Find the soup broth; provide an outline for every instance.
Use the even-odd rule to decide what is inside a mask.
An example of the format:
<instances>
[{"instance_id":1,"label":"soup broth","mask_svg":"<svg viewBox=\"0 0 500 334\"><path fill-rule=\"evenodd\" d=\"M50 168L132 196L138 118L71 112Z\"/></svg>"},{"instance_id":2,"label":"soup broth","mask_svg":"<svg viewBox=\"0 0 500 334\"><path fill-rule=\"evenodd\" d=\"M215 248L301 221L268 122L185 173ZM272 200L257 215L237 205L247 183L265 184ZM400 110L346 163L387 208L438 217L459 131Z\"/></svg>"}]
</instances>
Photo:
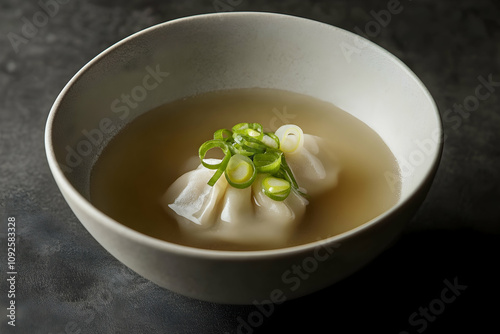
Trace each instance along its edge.
<instances>
[{"instance_id":1,"label":"soup broth","mask_svg":"<svg viewBox=\"0 0 500 334\"><path fill-rule=\"evenodd\" d=\"M91 201L100 210L117 221L144 234L174 243L201 248L224 250L258 250L263 248L218 242L205 242L181 233L176 221L168 215L160 203L160 199L168 188L178 177L199 165L198 149L201 144L212 137L215 130L222 128L230 128L239 122L256 122L262 124L266 131L274 131L283 124L289 123L299 125L305 133L322 137L330 141L341 168L337 186L320 196L310 198L305 215L287 246L299 245L343 233L371 220L390 208L398 201L400 185L389 184L385 176L387 172L399 175L399 169L395 158L378 134L361 121L333 105L308 96L279 90L254 88L212 92L174 101L139 116L114 137L104 150L93 168L90 185Z\"/></svg>"}]
</instances>

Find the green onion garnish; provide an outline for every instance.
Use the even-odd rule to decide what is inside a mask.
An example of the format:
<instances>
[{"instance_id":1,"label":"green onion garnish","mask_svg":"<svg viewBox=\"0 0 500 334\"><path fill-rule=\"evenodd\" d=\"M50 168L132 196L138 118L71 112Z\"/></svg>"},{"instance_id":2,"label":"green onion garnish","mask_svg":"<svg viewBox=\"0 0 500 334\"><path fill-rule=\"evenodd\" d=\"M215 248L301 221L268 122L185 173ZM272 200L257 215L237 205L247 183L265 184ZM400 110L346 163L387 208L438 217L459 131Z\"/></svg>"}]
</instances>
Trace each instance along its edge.
<instances>
[{"instance_id":1,"label":"green onion garnish","mask_svg":"<svg viewBox=\"0 0 500 334\"><path fill-rule=\"evenodd\" d=\"M263 173L267 173L274 174L278 172L281 166L282 152L280 151L268 151L265 153L255 154L253 160L254 163L258 172Z\"/></svg>"},{"instance_id":2,"label":"green onion garnish","mask_svg":"<svg viewBox=\"0 0 500 334\"><path fill-rule=\"evenodd\" d=\"M231 186L242 189L251 185L256 178L257 173L265 173L269 175L262 180L262 191L273 200L281 201L287 198L292 189L299 194L305 196L301 191L285 159L284 152L293 152L301 146L303 139L302 129L294 125L287 126L276 134L264 132L261 123L240 123L229 129L220 129L215 132L212 140L209 140L199 147L199 156L202 164L207 168L217 170L208 182L210 186L214 185L223 173ZM220 162L212 163L204 160L208 150L220 148L224 154L224 158ZM280 145L280 138L286 142Z\"/></svg>"},{"instance_id":3,"label":"green onion garnish","mask_svg":"<svg viewBox=\"0 0 500 334\"><path fill-rule=\"evenodd\" d=\"M295 125L285 125L281 127L276 131L276 136L278 137L280 145L279 149L285 153L292 153L296 151L301 147L302 147L304 138L303 133L301 128Z\"/></svg>"},{"instance_id":4,"label":"green onion garnish","mask_svg":"<svg viewBox=\"0 0 500 334\"><path fill-rule=\"evenodd\" d=\"M225 170L225 175L227 180L230 185L236 188L242 189L247 187L251 185L255 179L257 174L254 164L251 159L244 155L236 154L231 157L227 166Z\"/></svg>"},{"instance_id":5,"label":"green onion garnish","mask_svg":"<svg viewBox=\"0 0 500 334\"><path fill-rule=\"evenodd\" d=\"M261 124L257 123L240 123L234 126L233 126L232 130L234 133L252 136L252 137L256 138L261 139L263 135L263 129Z\"/></svg>"},{"instance_id":6,"label":"green onion garnish","mask_svg":"<svg viewBox=\"0 0 500 334\"><path fill-rule=\"evenodd\" d=\"M214 139L217 140L227 141L227 140L231 139L232 135L232 133L230 130L224 129L220 129L214 133Z\"/></svg>"},{"instance_id":7,"label":"green onion garnish","mask_svg":"<svg viewBox=\"0 0 500 334\"><path fill-rule=\"evenodd\" d=\"M267 176L269 177L264 178L262 182L262 188L265 194L272 199L278 201L282 201L287 198L291 190L290 182L286 180L272 176Z\"/></svg>"},{"instance_id":8,"label":"green onion garnish","mask_svg":"<svg viewBox=\"0 0 500 334\"><path fill-rule=\"evenodd\" d=\"M274 149L279 149L279 139L275 134L271 133L265 133L263 137L262 142L267 146Z\"/></svg>"},{"instance_id":9,"label":"green onion garnish","mask_svg":"<svg viewBox=\"0 0 500 334\"><path fill-rule=\"evenodd\" d=\"M234 141L238 144L244 149L249 152L260 153L264 152L267 148L265 144L264 144L259 140L255 138L248 135L244 135L236 133L233 134Z\"/></svg>"},{"instance_id":10,"label":"green onion garnish","mask_svg":"<svg viewBox=\"0 0 500 334\"><path fill-rule=\"evenodd\" d=\"M209 140L200 146L199 151L199 155L201 162L206 168L211 169L217 169L217 170L208 183L211 186L213 186L224 172L231 157L231 153L228 145L224 141L220 140ZM205 161L205 156L207 152L214 148L220 148L223 152L225 156L220 163L214 164L210 164Z\"/></svg>"}]
</instances>

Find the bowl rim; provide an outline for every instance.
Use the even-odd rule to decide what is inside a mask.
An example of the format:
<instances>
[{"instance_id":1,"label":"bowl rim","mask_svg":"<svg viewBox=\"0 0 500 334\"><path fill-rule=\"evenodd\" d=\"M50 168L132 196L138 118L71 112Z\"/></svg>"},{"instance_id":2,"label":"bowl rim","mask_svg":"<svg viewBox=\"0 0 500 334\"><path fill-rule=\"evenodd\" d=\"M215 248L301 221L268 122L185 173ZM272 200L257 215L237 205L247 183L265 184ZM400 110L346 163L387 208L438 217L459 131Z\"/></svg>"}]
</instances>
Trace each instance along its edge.
<instances>
[{"instance_id":1,"label":"bowl rim","mask_svg":"<svg viewBox=\"0 0 500 334\"><path fill-rule=\"evenodd\" d=\"M362 36L338 27L325 23L302 17L286 14L266 12L240 11L232 12L199 14L175 19L157 24L139 31L119 41L105 49L84 65L65 85L57 97L51 108L46 122L44 139L46 155L51 172L64 197L68 196L93 219L106 226L117 234L143 245L149 246L159 250L194 257L227 260L253 260L257 258L271 258L310 251L327 244L342 244L343 240L356 236L364 231L373 227L408 204L412 198L418 195L432 180L436 173L442 153L444 141L442 120L437 106L429 91L413 71L397 57L383 48ZM274 249L243 251L207 249L183 245L156 238L142 233L124 225L105 214L95 207L76 189L66 177L56 158L52 139L53 123L60 106L71 86L95 64L121 46L131 40L172 25L185 24L194 21L225 17L232 19L246 17L267 17L271 20L276 19L295 20L298 24L315 25L322 29L330 29L355 38L362 38L364 43L382 54L389 59L409 76L423 92L431 104L437 117L437 124L435 129L438 133L439 140L435 154L429 157L432 161L421 182L402 199L393 206L379 215L354 228L336 235L303 244Z\"/></svg>"}]
</instances>

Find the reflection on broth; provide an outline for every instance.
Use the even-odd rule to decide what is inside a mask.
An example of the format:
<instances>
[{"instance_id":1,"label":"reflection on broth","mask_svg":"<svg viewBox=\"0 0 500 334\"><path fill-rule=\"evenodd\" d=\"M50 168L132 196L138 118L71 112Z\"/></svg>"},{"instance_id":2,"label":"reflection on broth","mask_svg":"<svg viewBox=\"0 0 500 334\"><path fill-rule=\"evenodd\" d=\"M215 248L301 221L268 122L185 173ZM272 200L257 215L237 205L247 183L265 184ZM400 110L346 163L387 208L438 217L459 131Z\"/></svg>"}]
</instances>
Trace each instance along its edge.
<instances>
[{"instance_id":1,"label":"reflection on broth","mask_svg":"<svg viewBox=\"0 0 500 334\"><path fill-rule=\"evenodd\" d=\"M225 250L253 250L279 248L307 243L348 231L378 216L397 202L399 194L385 179L385 173L390 172L399 175L398 164L389 149L378 135L362 122L331 104L303 95L279 90L255 88L212 92L168 103L135 119L110 142L99 158L93 169L90 188L92 203L103 212L124 225L150 236L175 243L196 247ZM273 132L286 122L296 124L306 133L321 137L329 141L340 167L336 186L324 193L310 197L304 216L286 243L277 245L255 245L206 240L181 232L176 221L164 209L160 201L165 192L176 179L199 165L198 150L200 144L211 138L215 130L232 126L241 122L254 122L262 124L265 130Z\"/></svg>"}]
</instances>

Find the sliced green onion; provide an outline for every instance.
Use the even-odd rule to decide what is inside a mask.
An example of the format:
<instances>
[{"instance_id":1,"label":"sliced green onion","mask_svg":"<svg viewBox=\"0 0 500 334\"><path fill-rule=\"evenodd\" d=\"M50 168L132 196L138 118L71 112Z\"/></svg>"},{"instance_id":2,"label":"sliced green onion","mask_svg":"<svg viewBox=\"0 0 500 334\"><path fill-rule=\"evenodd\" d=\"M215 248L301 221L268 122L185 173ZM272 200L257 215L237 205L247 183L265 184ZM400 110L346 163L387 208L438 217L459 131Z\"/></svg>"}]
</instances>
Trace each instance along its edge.
<instances>
[{"instance_id":1,"label":"sliced green onion","mask_svg":"<svg viewBox=\"0 0 500 334\"><path fill-rule=\"evenodd\" d=\"M262 135L262 133L258 131L252 129L248 129L246 132L246 134L253 138L260 138Z\"/></svg>"},{"instance_id":2,"label":"sliced green onion","mask_svg":"<svg viewBox=\"0 0 500 334\"><path fill-rule=\"evenodd\" d=\"M217 140L213 139L215 140L210 140L201 145L199 149L199 155L201 162L206 168L211 169L218 169L220 166L222 162L214 164L211 164L205 161L205 156L208 151L215 148L220 148L223 152L226 155L230 155L230 151L229 147L224 141L220 140Z\"/></svg>"},{"instance_id":3,"label":"sliced green onion","mask_svg":"<svg viewBox=\"0 0 500 334\"><path fill-rule=\"evenodd\" d=\"M235 143L229 147L233 155L235 154L239 154L250 157L254 155L256 153L253 151L249 151L244 148L239 144L237 143Z\"/></svg>"},{"instance_id":4,"label":"sliced green onion","mask_svg":"<svg viewBox=\"0 0 500 334\"><path fill-rule=\"evenodd\" d=\"M218 129L214 134L214 139L217 140L221 140L226 141L232 138L233 133L229 130L225 129Z\"/></svg>"},{"instance_id":5,"label":"sliced green onion","mask_svg":"<svg viewBox=\"0 0 500 334\"><path fill-rule=\"evenodd\" d=\"M234 126L233 125L232 131L237 133L246 134L252 133L257 134L248 130L256 130L259 134L259 135L263 133L263 129L261 124L257 123L240 123Z\"/></svg>"},{"instance_id":6,"label":"sliced green onion","mask_svg":"<svg viewBox=\"0 0 500 334\"><path fill-rule=\"evenodd\" d=\"M239 144L243 148L247 151L257 153L263 153L266 149L266 145L264 145L261 141L246 135L237 134L233 134L233 138L235 142Z\"/></svg>"},{"instance_id":7,"label":"sliced green onion","mask_svg":"<svg viewBox=\"0 0 500 334\"><path fill-rule=\"evenodd\" d=\"M219 167L211 178L207 183L208 185L212 186L216 185L215 184L225 171L229 161L230 161L230 154L229 154L225 156L221 163Z\"/></svg>"},{"instance_id":8,"label":"sliced green onion","mask_svg":"<svg viewBox=\"0 0 500 334\"><path fill-rule=\"evenodd\" d=\"M269 177L264 178L262 182L262 188L265 194L270 198L277 201L282 201L286 199L291 191L291 187L290 183L286 180L272 176L267 176Z\"/></svg>"},{"instance_id":9,"label":"sliced green onion","mask_svg":"<svg viewBox=\"0 0 500 334\"><path fill-rule=\"evenodd\" d=\"M236 154L230 158L229 162L225 170L225 175L228 182L233 187L241 189L245 188L249 186L253 183L255 179L257 174L256 169L251 159L244 155Z\"/></svg>"},{"instance_id":10,"label":"sliced green onion","mask_svg":"<svg viewBox=\"0 0 500 334\"><path fill-rule=\"evenodd\" d=\"M265 145L274 149L279 149L279 139L275 134L271 133L264 133L264 135L262 141Z\"/></svg>"},{"instance_id":11,"label":"sliced green onion","mask_svg":"<svg viewBox=\"0 0 500 334\"><path fill-rule=\"evenodd\" d=\"M262 180L262 189L267 196L278 201L284 200L289 194L291 190L305 197L308 195L301 192L292 172L285 159L284 152L292 153L302 147L304 138L302 130L296 125L286 125L279 128L275 134L264 132L261 123L240 123L229 129L220 129L215 132L213 138L200 146L199 155L201 162L205 168L216 170L208 184L212 187L224 172L228 184L236 188L245 188L251 185L255 180L257 173L265 173L269 175ZM224 154L223 160L213 163L205 160L206 153L213 148L220 148Z\"/></svg>"},{"instance_id":12,"label":"sliced green onion","mask_svg":"<svg viewBox=\"0 0 500 334\"><path fill-rule=\"evenodd\" d=\"M280 145L279 149L285 153L292 153L296 151L303 146L304 137L303 132L301 128L295 125L288 125L284 125L279 128L275 133L279 140Z\"/></svg>"},{"instance_id":13,"label":"sliced green onion","mask_svg":"<svg viewBox=\"0 0 500 334\"><path fill-rule=\"evenodd\" d=\"M199 155L201 162L206 168L211 169L217 169L217 170L212 177L208 182L209 186L213 186L224 172L231 157L231 152L228 145L224 141L220 140L209 140L200 146L199 151ZM207 152L214 148L220 148L223 152L225 156L220 162L221 163L211 164L204 160Z\"/></svg>"},{"instance_id":14,"label":"sliced green onion","mask_svg":"<svg viewBox=\"0 0 500 334\"><path fill-rule=\"evenodd\" d=\"M267 151L269 152L259 154L255 154L253 158L254 165L256 166L257 172L264 173L275 174L279 170L281 166L281 162L282 152L278 151Z\"/></svg>"}]
</instances>

